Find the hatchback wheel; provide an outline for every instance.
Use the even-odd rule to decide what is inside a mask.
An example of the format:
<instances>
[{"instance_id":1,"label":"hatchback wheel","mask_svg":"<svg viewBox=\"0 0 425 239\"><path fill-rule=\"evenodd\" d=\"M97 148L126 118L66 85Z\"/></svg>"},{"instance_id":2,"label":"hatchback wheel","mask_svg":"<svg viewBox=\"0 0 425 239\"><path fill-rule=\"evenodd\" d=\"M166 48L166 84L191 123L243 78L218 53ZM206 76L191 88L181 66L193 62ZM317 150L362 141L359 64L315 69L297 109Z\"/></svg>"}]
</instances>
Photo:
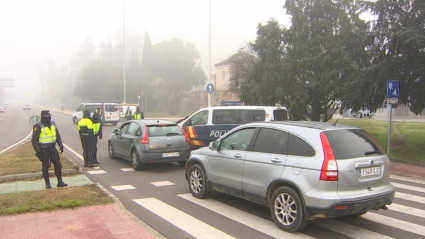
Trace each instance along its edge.
<instances>
[{"instance_id":1,"label":"hatchback wheel","mask_svg":"<svg viewBox=\"0 0 425 239\"><path fill-rule=\"evenodd\" d=\"M78 120L77 117L75 117L73 118L73 122L76 126L78 124Z\"/></svg>"},{"instance_id":2,"label":"hatchback wheel","mask_svg":"<svg viewBox=\"0 0 425 239\"><path fill-rule=\"evenodd\" d=\"M133 168L133 169L138 170L143 170L141 169L145 168L145 164L141 163L139 159L138 158L137 153L135 149L134 148L131 152L131 160Z\"/></svg>"},{"instance_id":3,"label":"hatchback wheel","mask_svg":"<svg viewBox=\"0 0 425 239\"><path fill-rule=\"evenodd\" d=\"M112 159L116 159L116 157L114 153L113 147L111 142L109 142L108 145L109 158Z\"/></svg>"},{"instance_id":4,"label":"hatchback wheel","mask_svg":"<svg viewBox=\"0 0 425 239\"><path fill-rule=\"evenodd\" d=\"M189 181L188 179L189 188L193 196L197 198L204 198L208 197L210 193L211 192L207 190L207 182L206 177L204 171L200 165L196 164L190 168L189 173Z\"/></svg>"},{"instance_id":5,"label":"hatchback wheel","mask_svg":"<svg viewBox=\"0 0 425 239\"><path fill-rule=\"evenodd\" d=\"M303 206L299 196L296 191L289 187L284 186L278 188L273 194L270 203L270 210L273 220L279 228L285 231L290 232L295 232L303 229L309 223L305 218Z\"/></svg>"}]
</instances>

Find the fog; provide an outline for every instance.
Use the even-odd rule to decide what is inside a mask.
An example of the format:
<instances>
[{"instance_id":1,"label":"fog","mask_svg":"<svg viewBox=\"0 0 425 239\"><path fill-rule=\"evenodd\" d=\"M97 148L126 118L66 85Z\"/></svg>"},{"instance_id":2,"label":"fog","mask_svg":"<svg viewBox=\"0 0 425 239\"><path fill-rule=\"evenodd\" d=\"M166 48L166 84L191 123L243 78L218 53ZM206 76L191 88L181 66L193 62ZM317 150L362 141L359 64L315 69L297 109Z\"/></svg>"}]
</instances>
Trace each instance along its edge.
<instances>
[{"instance_id":1,"label":"fog","mask_svg":"<svg viewBox=\"0 0 425 239\"><path fill-rule=\"evenodd\" d=\"M29 98L42 88L39 85L39 68L46 68L46 61L53 61L56 66L61 64L68 65L70 60L79 50L82 43L88 36L92 37L93 43L98 49L100 43L111 41L114 45L121 39L117 37L123 28L123 0L74 0L70 1L60 0L16 0L12 1L0 0L0 78L15 78L15 88L0 89L0 94L5 94L19 98ZM153 1L125 0L125 31L140 35L141 45L145 32L148 32L154 44L176 37L184 41L193 43L200 52L203 70L208 74L209 53L208 55L209 9L208 0L159 0ZM264 23L271 18L275 18L282 24L289 24L289 18L285 14L283 7L284 1L276 0L263 1L259 0L212 0L211 40L212 44L212 65L224 60L246 42L255 40L257 23ZM127 60L131 49L127 48Z\"/></svg>"}]
</instances>

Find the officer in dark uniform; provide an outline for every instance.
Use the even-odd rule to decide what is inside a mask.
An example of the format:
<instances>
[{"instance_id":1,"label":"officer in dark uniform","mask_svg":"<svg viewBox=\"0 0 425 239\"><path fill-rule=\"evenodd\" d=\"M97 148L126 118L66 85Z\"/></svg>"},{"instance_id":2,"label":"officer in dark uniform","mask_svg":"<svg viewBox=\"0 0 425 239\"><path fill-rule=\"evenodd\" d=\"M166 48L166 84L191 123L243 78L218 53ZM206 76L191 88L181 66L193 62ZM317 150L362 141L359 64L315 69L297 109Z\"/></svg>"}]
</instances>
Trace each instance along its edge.
<instances>
[{"instance_id":1,"label":"officer in dark uniform","mask_svg":"<svg viewBox=\"0 0 425 239\"><path fill-rule=\"evenodd\" d=\"M63 153L64 149L59 132L55 124L51 119L51 113L47 110L42 110L41 113L41 121L35 125L34 125L32 137L32 144L36 152L36 155L42 163L42 170L43 176L45 180L46 188L51 188L49 177L49 166L51 161L54 165L54 169L58 182L57 187L64 187L69 186L62 181L61 171L62 167L57 149L56 148L56 142L59 146L60 152Z\"/></svg>"},{"instance_id":2,"label":"officer in dark uniform","mask_svg":"<svg viewBox=\"0 0 425 239\"><path fill-rule=\"evenodd\" d=\"M144 119L144 115L142 111L141 113L139 106L138 108L137 106L136 111L134 115L134 120L143 119Z\"/></svg>"},{"instance_id":3,"label":"officer in dark uniform","mask_svg":"<svg viewBox=\"0 0 425 239\"><path fill-rule=\"evenodd\" d=\"M94 140L93 164L99 164L98 160L97 159L97 145L98 139L102 139L103 132L102 127L101 120L102 114L101 116L100 106L95 112L92 117L93 126Z\"/></svg>"},{"instance_id":4,"label":"officer in dark uniform","mask_svg":"<svg viewBox=\"0 0 425 239\"><path fill-rule=\"evenodd\" d=\"M130 108L131 107L127 107L127 109L125 115L127 121L131 120L132 118L132 112Z\"/></svg>"},{"instance_id":5,"label":"officer in dark uniform","mask_svg":"<svg viewBox=\"0 0 425 239\"><path fill-rule=\"evenodd\" d=\"M90 117L90 112L86 108L83 112L83 119L81 119L78 123L78 129L83 149L84 165L84 167L94 167L92 160L93 160L94 148L94 138L93 123Z\"/></svg>"}]
</instances>

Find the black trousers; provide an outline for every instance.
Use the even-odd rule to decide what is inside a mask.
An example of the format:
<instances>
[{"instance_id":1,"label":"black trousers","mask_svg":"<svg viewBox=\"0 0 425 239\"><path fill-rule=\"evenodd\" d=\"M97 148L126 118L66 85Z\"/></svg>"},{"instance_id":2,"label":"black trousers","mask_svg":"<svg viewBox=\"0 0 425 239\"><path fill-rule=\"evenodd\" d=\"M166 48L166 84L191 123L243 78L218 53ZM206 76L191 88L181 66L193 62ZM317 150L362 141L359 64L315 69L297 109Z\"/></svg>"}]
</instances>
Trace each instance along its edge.
<instances>
[{"instance_id":1,"label":"black trousers","mask_svg":"<svg viewBox=\"0 0 425 239\"><path fill-rule=\"evenodd\" d=\"M50 161L54 164L54 168L55 174L59 181L60 179L61 181L61 174L62 164L61 164L58 152L55 146L51 146L53 147L45 148L43 149L44 155L41 160L42 162L42 170L43 176L46 181L49 179L49 171Z\"/></svg>"},{"instance_id":2,"label":"black trousers","mask_svg":"<svg viewBox=\"0 0 425 239\"><path fill-rule=\"evenodd\" d=\"M97 150L98 136L95 136L94 141L93 156L93 162L96 162L97 160Z\"/></svg>"},{"instance_id":3,"label":"black trousers","mask_svg":"<svg viewBox=\"0 0 425 239\"><path fill-rule=\"evenodd\" d=\"M92 137L90 136L83 136L85 135L81 136L81 141L83 149L83 153L84 161L85 165L92 164L93 157L94 153L94 141Z\"/></svg>"}]
</instances>

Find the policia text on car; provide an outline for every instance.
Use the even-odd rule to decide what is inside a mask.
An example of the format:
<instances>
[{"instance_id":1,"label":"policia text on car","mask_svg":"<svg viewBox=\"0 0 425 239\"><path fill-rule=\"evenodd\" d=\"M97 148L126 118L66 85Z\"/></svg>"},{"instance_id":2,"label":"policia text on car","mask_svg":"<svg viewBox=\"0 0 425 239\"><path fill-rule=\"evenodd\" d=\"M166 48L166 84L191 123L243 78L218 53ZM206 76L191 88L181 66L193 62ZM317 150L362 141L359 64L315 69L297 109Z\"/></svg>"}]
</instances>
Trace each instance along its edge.
<instances>
[{"instance_id":1,"label":"policia text on car","mask_svg":"<svg viewBox=\"0 0 425 239\"><path fill-rule=\"evenodd\" d=\"M42 170L43 176L45 180L46 188L51 188L49 177L49 166L51 161L54 165L54 169L58 182L57 186L62 187L69 186L62 181L61 171L62 167L57 149L56 148L56 143L58 144L61 152L62 153L64 149L59 132L55 124L51 119L51 113L47 110L43 110L41 113L41 121L35 125L34 125L32 137L32 144L36 152L36 155L42 163Z\"/></svg>"},{"instance_id":2,"label":"policia text on car","mask_svg":"<svg viewBox=\"0 0 425 239\"><path fill-rule=\"evenodd\" d=\"M93 161L94 153L94 142L95 138L93 128L93 123L90 117L90 111L89 111L85 109L83 113L83 119L81 119L78 123L78 129L82 145L83 151L84 163L84 167L93 167L94 165L92 161Z\"/></svg>"}]
</instances>

